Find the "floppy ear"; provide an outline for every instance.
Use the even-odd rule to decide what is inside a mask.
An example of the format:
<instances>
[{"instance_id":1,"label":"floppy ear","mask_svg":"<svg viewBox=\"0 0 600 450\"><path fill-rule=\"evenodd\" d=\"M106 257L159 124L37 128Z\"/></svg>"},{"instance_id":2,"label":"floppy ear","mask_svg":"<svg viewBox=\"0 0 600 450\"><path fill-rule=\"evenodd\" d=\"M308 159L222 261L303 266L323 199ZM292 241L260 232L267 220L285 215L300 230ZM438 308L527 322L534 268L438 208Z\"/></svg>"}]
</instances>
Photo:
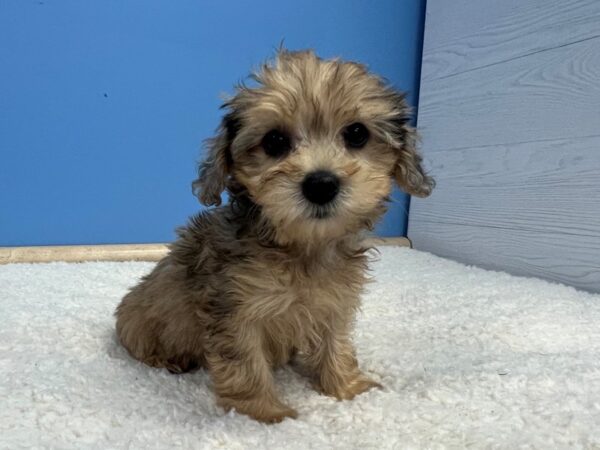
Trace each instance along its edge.
<instances>
[{"instance_id":1,"label":"floppy ear","mask_svg":"<svg viewBox=\"0 0 600 450\"><path fill-rule=\"evenodd\" d=\"M231 145L240 127L240 122L233 111L224 116L220 125L216 136L207 141L207 155L205 159L198 167L198 179L192 183L193 194L197 196L201 203L207 206L215 205L217 206L221 204L221 194L224 190L233 164L233 160L231 152Z\"/></svg>"},{"instance_id":2,"label":"floppy ear","mask_svg":"<svg viewBox=\"0 0 600 450\"><path fill-rule=\"evenodd\" d=\"M422 157L418 152L416 146L418 140L418 136L415 128L408 124L408 109L402 96L401 100L401 116L394 121L395 129L397 158L393 173L395 179L400 188L411 195L419 197L426 197L430 195L435 185L434 179L426 174L422 167Z\"/></svg>"}]
</instances>

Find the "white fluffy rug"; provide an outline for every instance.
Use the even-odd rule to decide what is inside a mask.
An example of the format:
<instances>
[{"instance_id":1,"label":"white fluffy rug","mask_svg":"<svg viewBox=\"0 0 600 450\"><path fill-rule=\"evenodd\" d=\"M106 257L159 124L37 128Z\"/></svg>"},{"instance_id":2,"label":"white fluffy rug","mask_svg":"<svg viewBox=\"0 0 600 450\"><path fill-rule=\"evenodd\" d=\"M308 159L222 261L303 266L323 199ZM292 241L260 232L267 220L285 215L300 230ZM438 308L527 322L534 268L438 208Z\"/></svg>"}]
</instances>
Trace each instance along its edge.
<instances>
[{"instance_id":1,"label":"white fluffy rug","mask_svg":"<svg viewBox=\"0 0 600 450\"><path fill-rule=\"evenodd\" d=\"M580 292L568 287L476 269L413 250L386 247L373 265L376 282L369 286L357 324L356 342L362 367L386 387L381 391L372 391L349 402L339 402L312 391L306 381L287 369L275 375L284 400L299 411L299 419L268 426L216 407L209 379L204 371L178 376L144 366L130 359L114 338L112 312L127 288L152 268L152 263L108 263L17 265L0 266L0 448L149 448L298 449L319 448L362 449L461 447L492 448L600 448L600 296Z\"/></svg>"}]
</instances>

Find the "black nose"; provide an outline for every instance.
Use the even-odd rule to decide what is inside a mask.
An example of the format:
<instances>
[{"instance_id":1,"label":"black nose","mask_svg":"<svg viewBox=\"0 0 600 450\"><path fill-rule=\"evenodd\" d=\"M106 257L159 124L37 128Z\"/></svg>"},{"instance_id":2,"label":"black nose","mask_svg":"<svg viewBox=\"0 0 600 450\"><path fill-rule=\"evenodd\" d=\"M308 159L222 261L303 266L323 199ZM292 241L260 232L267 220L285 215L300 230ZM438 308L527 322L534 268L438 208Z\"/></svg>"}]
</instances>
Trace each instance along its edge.
<instances>
[{"instance_id":1,"label":"black nose","mask_svg":"<svg viewBox=\"0 0 600 450\"><path fill-rule=\"evenodd\" d=\"M318 170L307 175L302 184L302 191L306 199L313 203L320 205L323 205L333 200L339 192L340 181L333 173L322 170Z\"/></svg>"}]
</instances>

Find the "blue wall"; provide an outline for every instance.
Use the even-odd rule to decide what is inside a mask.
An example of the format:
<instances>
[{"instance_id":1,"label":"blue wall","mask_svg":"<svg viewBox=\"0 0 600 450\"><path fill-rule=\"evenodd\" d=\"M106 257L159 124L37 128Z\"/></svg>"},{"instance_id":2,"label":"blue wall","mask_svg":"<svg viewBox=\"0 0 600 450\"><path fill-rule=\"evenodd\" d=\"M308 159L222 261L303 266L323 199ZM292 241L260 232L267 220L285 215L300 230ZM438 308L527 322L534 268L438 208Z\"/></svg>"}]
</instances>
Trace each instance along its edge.
<instances>
[{"instance_id":1,"label":"blue wall","mask_svg":"<svg viewBox=\"0 0 600 450\"><path fill-rule=\"evenodd\" d=\"M424 0L302 1L263 0L243 1L142 1L104 0L100 1L4 0L0 4L0 245L24 245L158 242L172 240L173 229L201 207L190 190L201 141L212 134L219 121L219 92L231 92L232 85L246 75L249 69L273 54L273 50L284 38L286 47L293 49L312 47L323 57L337 56L363 61L395 85L414 94L418 85ZM407 196L396 192L396 202L377 231L388 236L405 234Z\"/></svg>"}]
</instances>

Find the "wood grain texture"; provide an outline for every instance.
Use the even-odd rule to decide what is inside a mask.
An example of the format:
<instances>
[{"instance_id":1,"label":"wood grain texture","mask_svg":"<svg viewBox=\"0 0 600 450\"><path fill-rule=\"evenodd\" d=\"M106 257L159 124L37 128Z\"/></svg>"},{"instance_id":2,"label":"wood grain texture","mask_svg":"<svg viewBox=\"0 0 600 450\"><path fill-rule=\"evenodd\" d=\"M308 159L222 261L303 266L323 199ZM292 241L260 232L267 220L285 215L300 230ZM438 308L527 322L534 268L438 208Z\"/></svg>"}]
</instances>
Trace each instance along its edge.
<instances>
[{"instance_id":1,"label":"wood grain texture","mask_svg":"<svg viewBox=\"0 0 600 450\"><path fill-rule=\"evenodd\" d=\"M567 0L559 1L537 0L504 0L491 4L487 1L457 0L450 1L433 0L428 3L429 10L426 19L427 32L425 37L423 63L424 68L423 81L438 79L523 57L550 49L594 38L600 36L600 11L597 6L597 0Z\"/></svg>"},{"instance_id":2,"label":"wood grain texture","mask_svg":"<svg viewBox=\"0 0 600 450\"><path fill-rule=\"evenodd\" d=\"M447 78L422 83L419 107L419 127L425 137L424 148L428 153L452 148L473 147L502 143L514 143L543 139L553 139L597 135L600 131L600 37L566 46Z\"/></svg>"},{"instance_id":3,"label":"wood grain texture","mask_svg":"<svg viewBox=\"0 0 600 450\"><path fill-rule=\"evenodd\" d=\"M422 146L427 166L438 183L431 198L411 200L408 234L415 247L470 264L558 281L600 293L600 19L600 1L483 0L478 2L430 0L428 6L418 123L423 139Z\"/></svg>"},{"instance_id":4,"label":"wood grain texture","mask_svg":"<svg viewBox=\"0 0 600 450\"><path fill-rule=\"evenodd\" d=\"M600 135L595 137L532 142L443 151L431 155L431 171L436 178L437 187L428 199L412 199L410 218L413 225L420 221L451 223L459 225L494 227L570 235L585 235L595 239L589 243L600 250Z\"/></svg>"},{"instance_id":5,"label":"wood grain texture","mask_svg":"<svg viewBox=\"0 0 600 450\"><path fill-rule=\"evenodd\" d=\"M505 271L512 274L523 276L533 276L559 282L589 291L600 292L600 269L598 265L600 246L587 236L574 234L568 235L510 228L475 226L460 224L420 221L410 234L416 249L423 249L454 260L488 269Z\"/></svg>"}]
</instances>

